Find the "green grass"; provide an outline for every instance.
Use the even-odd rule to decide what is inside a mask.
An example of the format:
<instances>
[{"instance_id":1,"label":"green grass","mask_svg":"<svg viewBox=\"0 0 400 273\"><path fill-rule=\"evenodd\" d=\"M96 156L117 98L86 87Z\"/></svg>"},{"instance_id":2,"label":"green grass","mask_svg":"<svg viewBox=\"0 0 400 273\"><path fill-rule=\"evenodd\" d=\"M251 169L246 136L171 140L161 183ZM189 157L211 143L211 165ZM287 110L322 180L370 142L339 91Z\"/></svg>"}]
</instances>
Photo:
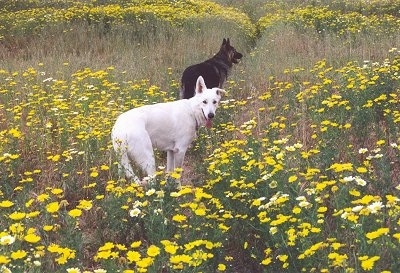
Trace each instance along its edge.
<instances>
[{"instance_id":1,"label":"green grass","mask_svg":"<svg viewBox=\"0 0 400 273\"><path fill-rule=\"evenodd\" d=\"M397 272L399 267L400 189L399 75L400 65L398 18L399 1L373 1L368 4L360 1L225 1L158 1L130 1L1 1L0 30L0 272L224 272ZM217 114L213 130L202 129L188 152L183 173L179 170L168 176L164 173L165 155L158 153L159 173L150 188L142 188L118 177L115 157L111 147L110 130L117 116L123 111L146 104L177 99L181 73L188 65L202 61L216 53L224 37L230 37L232 44L245 55L240 64L234 66L225 88L228 92ZM181 189L174 189L174 181L180 176L185 186Z\"/></svg>"}]
</instances>

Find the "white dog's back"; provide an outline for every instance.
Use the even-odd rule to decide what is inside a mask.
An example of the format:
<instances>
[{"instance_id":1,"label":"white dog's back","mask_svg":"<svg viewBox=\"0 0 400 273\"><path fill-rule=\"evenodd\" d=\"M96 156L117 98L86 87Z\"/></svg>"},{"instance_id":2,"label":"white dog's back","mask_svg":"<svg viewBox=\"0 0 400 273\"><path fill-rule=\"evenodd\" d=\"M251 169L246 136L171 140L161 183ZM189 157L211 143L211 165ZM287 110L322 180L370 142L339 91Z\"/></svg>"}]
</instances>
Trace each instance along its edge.
<instances>
[{"instance_id":1,"label":"white dog's back","mask_svg":"<svg viewBox=\"0 0 400 273\"><path fill-rule=\"evenodd\" d=\"M147 135L148 134L154 147L164 151L169 150L174 148L176 138L180 138L183 136L193 135L189 132L195 133L195 125L192 120L194 117L188 100L179 100L179 101L160 103L152 105L146 105L138 108L132 109L120 115L117 120L113 129L113 138L118 136L121 140L136 139L140 140L143 136L144 131Z\"/></svg>"}]
</instances>

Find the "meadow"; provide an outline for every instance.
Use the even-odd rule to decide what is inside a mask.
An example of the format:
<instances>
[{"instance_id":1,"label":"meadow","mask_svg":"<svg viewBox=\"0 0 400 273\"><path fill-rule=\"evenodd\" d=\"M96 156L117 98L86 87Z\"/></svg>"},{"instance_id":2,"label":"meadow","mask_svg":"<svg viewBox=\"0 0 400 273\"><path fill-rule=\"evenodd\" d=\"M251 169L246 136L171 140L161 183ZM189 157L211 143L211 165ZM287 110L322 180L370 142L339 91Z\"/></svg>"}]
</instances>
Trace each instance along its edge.
<instances>
[{"instance_id":1,"label":"meadow","mask_svg":"<svg viewBox=\"0 0 400 273\"><path fill-rule=\"evenodd\" d=\"M346 273L367 272L396 273L400 268L400 0L247 1L233 0L198 1L132 0L0 0L0 272L66 272L70 273L139 272L231 272L342 272ZM149 187L143 188L118 176L116 159L111 146L110 131L118 115L126 110L146 104L177 99L181 72L189 65L205 60L217 52L224 37L230 37L232 43L245 57L233 69L224 88L229 92L222 102L212 129L202 128L188 153L183 169L168 175L164 173L165 155L158 152L159 173ZM176 179L181 179L183 188L176 188Z\"/></svg>"}]
</instances>

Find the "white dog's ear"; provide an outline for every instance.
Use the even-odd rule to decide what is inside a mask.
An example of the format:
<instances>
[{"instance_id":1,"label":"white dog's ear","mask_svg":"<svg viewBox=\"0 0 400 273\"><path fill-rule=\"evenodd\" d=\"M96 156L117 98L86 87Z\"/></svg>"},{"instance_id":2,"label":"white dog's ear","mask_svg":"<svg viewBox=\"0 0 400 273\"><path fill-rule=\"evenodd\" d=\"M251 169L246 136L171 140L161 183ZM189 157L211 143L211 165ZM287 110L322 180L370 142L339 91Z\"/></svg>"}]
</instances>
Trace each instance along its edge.
<instances>
[{"instance_id":1,"label":"white dog's ear","mask_svg":"<svg viewBox=\"0 0 400 273\"><path fill-rule=\"evenodd\" d=\"M226 91L223 89L217 88L216 91L217 95L221 96L226 94Z\"/></svg>"},{"instance_id":2,"label":"white dog's ear","mask_svg":"<svg viewBox=\"0 0 400 273\"><path fill-rule=\"evenodd\" d=\"M199 76L197 80L196 85L195 92L200 94L201 93L208 88L206 86L204 80L202 76Z\"/></svg>"}]
</instances>

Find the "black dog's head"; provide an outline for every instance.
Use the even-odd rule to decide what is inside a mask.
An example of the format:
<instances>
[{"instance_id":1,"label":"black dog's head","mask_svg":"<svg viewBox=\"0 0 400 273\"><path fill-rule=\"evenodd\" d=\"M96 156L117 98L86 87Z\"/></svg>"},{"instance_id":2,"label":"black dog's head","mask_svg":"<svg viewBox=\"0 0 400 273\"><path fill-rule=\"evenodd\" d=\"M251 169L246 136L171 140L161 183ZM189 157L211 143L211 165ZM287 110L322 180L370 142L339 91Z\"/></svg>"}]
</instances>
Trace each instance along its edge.
<instances>
[{"instance_id":1,"label":"black dog's head","mask_svg":"<svg viewBox=\"0 0 400 273\"><path fill-rule=\"evenodd\" d=\"M231 46L229 38L225 39L224 37L220 50L225 53L228 57L229 61L230 61L233 63L237 64L239 61L243 56L242 54L237 51L236 50L233 46Z\"/></svg>"}]
</instances>

